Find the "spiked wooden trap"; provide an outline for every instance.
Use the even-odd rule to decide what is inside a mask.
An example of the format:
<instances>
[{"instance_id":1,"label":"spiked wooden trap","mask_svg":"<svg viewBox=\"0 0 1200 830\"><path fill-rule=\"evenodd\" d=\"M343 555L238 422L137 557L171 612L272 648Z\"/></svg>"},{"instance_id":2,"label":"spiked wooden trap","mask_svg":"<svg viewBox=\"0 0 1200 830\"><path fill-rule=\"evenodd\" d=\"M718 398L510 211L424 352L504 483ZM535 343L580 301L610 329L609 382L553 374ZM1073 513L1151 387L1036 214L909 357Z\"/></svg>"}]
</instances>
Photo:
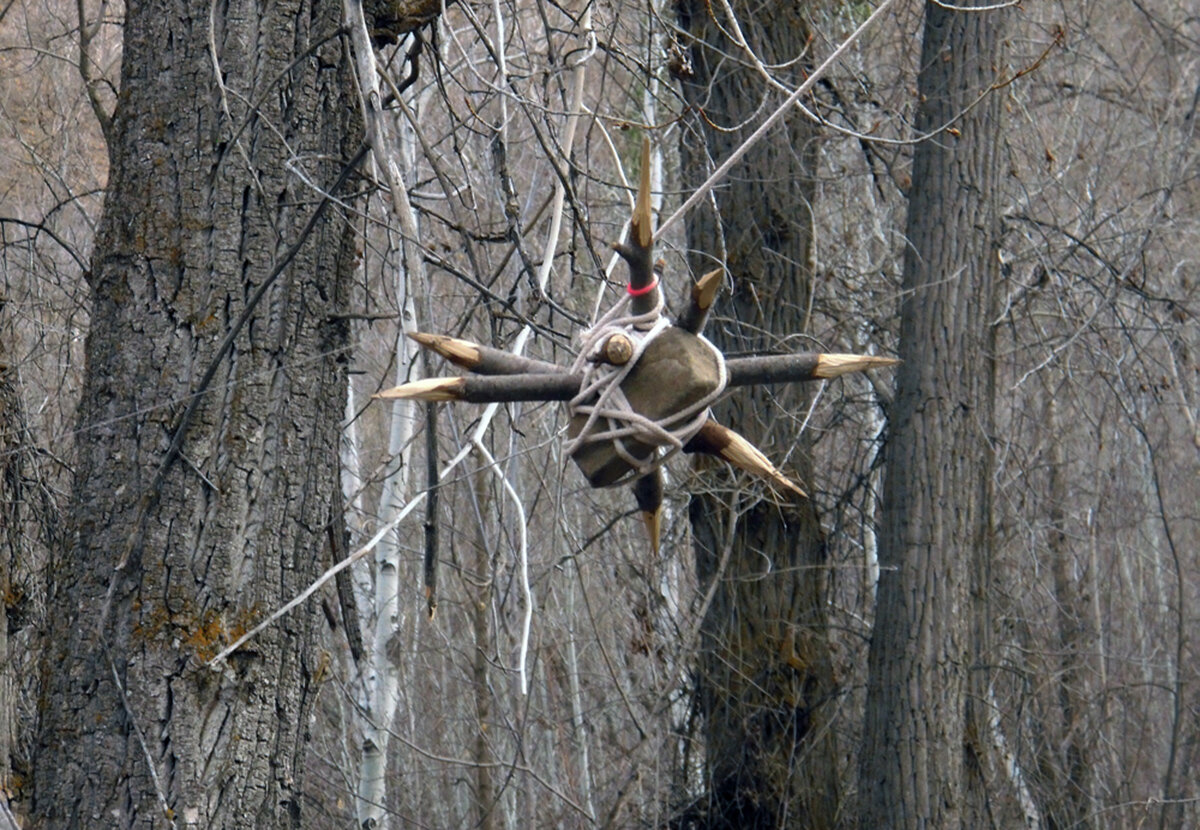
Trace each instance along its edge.
<instances>
[{"instance_id":1,"label":"spiked wooden trap","mask_svg":"<svg viewBox=\"0 0 1200 830\"><path fill-rule=\"evenodd\" d=\"M805 494L744 437L712 420L709 408L729 387L818 380L897 363L891 358L859 355L810 353L726 359L701 333L724 276L719 269L704 275L693 285L682 314L672 324L664 317L659 265L654 262L648 139L644 144L640 184L628 241L612 246L628 265L630 278L626 294L594 326L583 333L580 355L569 369L455 338L423 333L408 334L413 340L473 374L420 380L379 393L376 398L467 402L566 401L570 417L566 450L594 488L630 482L654 550L658 552L663 488L661 465L674 452L711 454L804 498Z\"/></svg>"}]
</instances>

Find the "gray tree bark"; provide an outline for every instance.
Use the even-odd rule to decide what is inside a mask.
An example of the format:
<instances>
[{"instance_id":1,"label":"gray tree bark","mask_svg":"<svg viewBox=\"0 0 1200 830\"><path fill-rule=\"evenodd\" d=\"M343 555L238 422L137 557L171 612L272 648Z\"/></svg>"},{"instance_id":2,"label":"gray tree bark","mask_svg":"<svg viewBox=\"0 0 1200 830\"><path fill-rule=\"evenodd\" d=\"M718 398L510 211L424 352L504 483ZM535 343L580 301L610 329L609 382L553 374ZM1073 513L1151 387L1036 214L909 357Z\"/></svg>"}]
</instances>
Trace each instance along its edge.
<instances>
[{"instance_id":1,"label":"gray tree bark","mask_svg":"<svg viewBox=\"0 0 1200 830\"><path fill-rule=\"evenodd\" d=\"M698 704L704 719L706 797L685 813L680 825L709 828L825 828L834 826L839 799L837 752L830 727L835 689L827 637L825 544L812 502L727 477L714 491L693 494L690 509L701 588L714 591L702 627L702 648L696 675ZM707 207L692 212L687 228L692 272L699 274L724 264L732 295L718 300L706 333L726 353L779 349L781 338L804 331L810 293L813 179L815 168L814 127L798 115L789 115L773 133L752 148L716 190L719 218ZM683 91L693 110L682 139L684 188L695 187L758 126L752 119L765 95L775 107L783 98L746 64L747 54L724 35L731 23L718 6L689 0L678 5L682 26L696 38L689 52L692 76L683 79ZM748 438L803 486L812 465L789 413L803 412L807 396L798 386L741 390L715 411L718 420ZM781 3L754 6L737 1L732 5L748 44L765 64L789 66L777 79L793 87L802 83L809 27L798 6Z\"/></svg>"},{"instance_id":2,"label":"gray tree bark","mask_svg":"<svg viewBox=\"0 0 1200 830\"><path fill-rule=\"evenodd\" d=\"M967 758L980 744L968 727L968 691L978 630L973 624L971 586L986 592L983 579L990 540L991 427L993 418L994 300L998 269L997 171L1001 129L1001 97L988 91L1000 79L1001 12L964 11L929 2L926 9L916 129L921 133L950 126L917 145L914 159L905 255L897 393L890 415L882 509L878 601L869 657L869 676L860 770L860 825L864 828L953 828L968 825Z\"/></svg>"},{"instance_id":3,"label":"gray tree bark","mask_svg":"<svg viewBox=\"0 0 1200 830\"><path fill-rule=\"evenodd\" d=\"M305 587L318 573L325 526L341 505L334 462L344 401L347 331L333 316L341 312L354 253L350 225L331 209L304 234L323 191L332 188L362 136L345 51L338 38L339 4L293 0L270 3L131 0L126 6L121 84L114 125L109 185L89 280L92 298L69 542L52 568L51 619L43 669L43 705L34 786L36 827L292 827L300 825L307 733L316 689L318 616L311 605L297 610L215 669L204 664L223 644ZM218 367L189 417L183 417L210 366ZM270 284L240 329L236 324L257 289ZM294 258L272 283L269 278L301 240Z\"/></svg>"}]
</instances>

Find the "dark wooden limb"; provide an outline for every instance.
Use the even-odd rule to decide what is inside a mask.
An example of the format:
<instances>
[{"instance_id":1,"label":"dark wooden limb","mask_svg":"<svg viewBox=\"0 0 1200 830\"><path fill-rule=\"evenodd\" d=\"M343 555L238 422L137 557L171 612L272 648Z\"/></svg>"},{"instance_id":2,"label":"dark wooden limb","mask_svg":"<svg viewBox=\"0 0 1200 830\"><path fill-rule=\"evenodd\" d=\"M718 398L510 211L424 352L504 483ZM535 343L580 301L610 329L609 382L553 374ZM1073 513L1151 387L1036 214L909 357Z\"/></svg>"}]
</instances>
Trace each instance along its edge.
<instances>
[{"instance_id":1,"label":"dark wooden limb","mask_svg":"<svg viewBox=\"0 0 1200 830\"><path fill-rule=\"evenodd\" d=\"M427 493L424 523L424 537L423 578L429 619L433 620L437 607L437 567L439 554L438 513L439 508L437 418L437 404L429 401L426 405L426 443Z\"/></svg>"},{"instance_id":2,"label":"dark wooden limb","mask_svg":"<svg viewBox=\"0 0 1200 830\"><path fill-rule=\"evenodd\" d=\"M701 333L705 325L711 308L722 283L724 273L723 269L718 268L705 274L692 285L689 300L683 312L677 321L676 326L694 334Z\"/></svg>"},{"instance_id":3,"label":"dark wooden limb","mask_svg":"<svg viewBox=\"0 0 1200 830\"><path fill-rule=\"evenodd\" d=\"M373 397L386 400L409 399L440 402L447 401L458 401L472 403L498 403L524 401L568 401L579 392L582 376L563 373L556 374L504 375L431 378L415 381L378 393Z\"/></svg>"},{"instance_id":4,"label":"dark wooden limb","mask_svg":"<svg viewBox=\"0 0 1200 830\"><path fill-rule=\"evenodd\" d=\"M487 375L549 374L565 372L562 368L553 363L520 356L498 349L447 336L418 332L411 332L406 335L424 348L432 350L454 364L478 374Z\"/></svg>"},{"instance_id":5,"label":"dark wooden limb","mask_svg":"<svg viewBox=\"0 0 1200 830\"><path fill-rule=\"evenodd\" d=\"M650 144L648 136L643 142L639 187L631 222L628 243L614 243L613 248L625 260L630 272L630 290L634 294L631 304L631 311L635 314L644 314L653 310L659 302L661 287L656 287L643 293L639 293L657 283L657 276L653 259L653 222L650 186Z\"/></svg>"},{"instance_id":6,"label":"dark wooden limb","mask_svg":"<svg viewBox=\"0 0 1200 830\"><path fill-rule=\"evenodd\" d=\"M382 399L413 399L431 401L458 401L476 403L531 401L567 401L579 392L582 376L561 371L557 373L513 374L433 378L416 381L379 393L374 397ZM800 353L789 355L729 359L726 363L728 379L727 388L764 384L813 381L837 377L843 374L894 365L899 361L892 358L859 355Z\"/></svg>"},{"instance_id":7,"label":"dark wooden limb","mask_svg":"<svg viewBox=\"0 0 1200 830\"><path fill-rule=\"evenodd\" d=\"M701 453L718 457L741 469L768 480L774 484L792 491L801 497L807 498L805 492L796 484L789 479L770 462L762 452L742 436L710 419L684 447L685 453Z\"/></svg>"},{"instance_id":8,"label":"dark wooden limb","mask_svg":"<svg viewBox=\"0 0 1200 830\"><path fill-rule=\"evenodd\" d=\"M812 353L795 354L727 359L728 387L811 381L833 378L846 374L895 365L900 362L894 358L865 355Z\"/></svg>"},{"instance_id":9,"label":"dark wooden limb","mask_svg":"<svg viewBox=\"0 0 1200 830\"><path fill-rule=\"evenodd\" d=\"M657 469L653 472L637 479L633 486L633 492L647 530L653 553L658 554L660 547L661 523L662 508L664 493L664 484L661 469Z\"/></svg>"}]
</instances>

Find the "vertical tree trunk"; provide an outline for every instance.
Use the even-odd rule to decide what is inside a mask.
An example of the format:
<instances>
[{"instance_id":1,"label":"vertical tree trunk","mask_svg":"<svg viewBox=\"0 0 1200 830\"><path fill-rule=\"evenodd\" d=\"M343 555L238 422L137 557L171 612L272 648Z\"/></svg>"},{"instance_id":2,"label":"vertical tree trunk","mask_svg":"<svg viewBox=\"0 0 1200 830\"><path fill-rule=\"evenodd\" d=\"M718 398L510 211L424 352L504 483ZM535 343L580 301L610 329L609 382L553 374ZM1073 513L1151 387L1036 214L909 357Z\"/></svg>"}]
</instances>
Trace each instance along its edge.
<instances>
[{"instance_id":1,"label":"vertical tree trunk","mask_svg":"<svg viewBox=\"0 0 1200 830\"><path fill-rule=\"evenodd\" d=\"M263 828L299 825L309 713L315 694L317 616L310 605L297 610L215 669L204 665L223 643L291 597L317 575L325 525L340 503L333 466L345 391L346 330L336 320L354 256L350 226L331 210L304 236L304 227L361 139L346 57L338 39L339 7L332 3L169 0L131 0L126 7L122 72L106 203L91 270L92 310L78 428L77 476L71 509L72 537L52 572L51 624L44 663L44 701L34 792L37 826L49 828L186 826ZM293 245L304 243L265 293L224 354L220 346ZM168 449L208 367L218 367L183 431L177 458ZM298 167L320 192L289 171Z\"/></svg>"},{"instance_id":2,"label":"vertical tree trunk","mask_svg":"<svg viewBox=\"0 0 1200 830\"><path fill-rule=\"evenodd\" d=\"M1073 498L1068 490L1067 460L1061 436L1066 433L1052 393L1047 395L1046 424L1051 436L1048 442L1049 486L1049 551L1051 560L1058 631L1059 670L1057 687L1061 721L1057 728L1048 730L1063 757L1058 759L1063 776L1063 787L1056 790L1050 812L1055 826L1089 830L1095 825L1093 754L1088 744L1095 737L1087 716L1091 706L1091 681L1087 654L1100 651L1094 647L1095 634L1089 631L1090 605L1085 586L1085 576L1072 566L1075 556L1067 532L1067 506Z\"/></svg>"},{"instance_id":3,"label":"vertical tree trunk","mask_svg":"<svg viewBox=\"0 0 1200 830\"><path fill-rule=\"evenodd\" d=\"M710 828L833 827L838 804L837 757L829 721L835 691L827 637L825 545L812 503L728 477L722 490L695 494L690 506L698 568L704 587L714 591L702 628L702 652L697 669L697 695L704 722L707 798L690 811L689 825ZM814 128L799 115L791 115L743 158L717 190L718 218L707 206L692 212L687 230L693 273L700 274L717 264L726 266L732 297L719 305L707 333L724 351L787 349L781 339L804 330L810 294L813 178L815 167ZM682 144L685 189L696 186L758 126L753 119L764 96L776 106L783 96L744 63L747 53L729 40L710 16L715 12L727 32L732 22L715 6L689 0L678 5L682 26L696 38L689 53L693 75L682 83L687 100L701 117L689 117ZM718 408L717 417L806 480L811 465L791 414L805 411L805 394L797 387L742 392ZM739 2L733 5L748 44L765 64L789 66L776 77L792 87L803 81L809 29L797 6L779 3L753 7Z\"/></svg>"},{"instance_id":4,"label":"vertical tree trunk","mask_svg":"<svg viewBox=\"0 0 1200 830\"><path fill-rule=\"evenodd\" d=\"M0 327L0 801L7 802L7 793L13 792L11 756L16 737L16 692L15 655L10 654L8 635L8 619L11 607L14 613L18 598L12 572L21 560L24 520L21 509L23 502L23 427L15 367L9 363L4 329ZM5 311L6 298L0 293L0 315Z\"/></svg>"},{"instance_id":5,"label":"vertical tree trunk","mask_svg":"<svg viewBox=\"0 0 1200 830\"><path fill-rule=\"evenodd\" d=\"M477 591L471 611L474 645L472 657L472 686L474 694L476 724L476 739L474 748L475 776L476 827L480 830L494 830L499 819L493 767L495 763L495 754L492 745L493 718L492 711L492 687L489 668L489 652L492 647L491 618L493 579L493 563L482 517L487 515L490 499L486 476L480 472L470 481L479 510L475 519L474 570L469 585Z\"/></svg>"},{"instance_id":6,"label":"vertical tree trunk","mask_svg":"<svg viewBox=\"0 0 1200 830\"><path fill-rule=\"evenodd\" d=\"M1000 96L986 93L998 79L1002 13L959 11L930 1L926 7L916 130L921 133L953 125L917 145L913 166L901 311L900 367L887 447L880 550L881 569L875 625L870 648L865 730L861 754L860 827L958 828L968 812L965 795L969 672L973 662L970 584L989 548L991 453L989 442L993 408L994 290L998 270L996 188L1001 117Z\"/></svg>"}]
</instances>

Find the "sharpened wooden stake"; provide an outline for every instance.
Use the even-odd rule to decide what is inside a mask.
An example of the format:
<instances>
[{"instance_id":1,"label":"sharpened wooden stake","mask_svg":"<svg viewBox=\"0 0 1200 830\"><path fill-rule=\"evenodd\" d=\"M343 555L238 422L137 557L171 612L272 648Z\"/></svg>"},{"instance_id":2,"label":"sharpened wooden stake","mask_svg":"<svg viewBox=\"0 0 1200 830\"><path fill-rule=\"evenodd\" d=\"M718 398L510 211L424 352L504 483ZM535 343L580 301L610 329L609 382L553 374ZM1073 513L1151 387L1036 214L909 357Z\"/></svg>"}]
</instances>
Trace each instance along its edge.
<instances>
[{"instance_id":1,"label":"sharpened wooden stake","mask_svg":"<svg viewBox=\"0 0 1200 830\"><path fill-rule=\"evenodd\" d=\"M425 348L435 351L443 357L458 365L468 369L473 369L481 363L480 348L477 344L449 336L432 334L420 332L409 332L405 335Z\"/></svg>"},{"instance_id":2,"label":"sharpened wooden stake","mask_svg":"<svg viewBox=\"0 0 1200 830\"><path fill-rule=\"evenodd\" d=\"M693 453L698 452L719 457L736 467L766 479L780 486L791 490L803 498L807 498L806 493L773 465L762 452L741 435L709 419L684 448L684 452Z\"/></svg>"},{"instance_id":3,"label":"sharpened wooden stake","mask_svg":"<svg viewBox=\"0 0 1200 830\"><path fill-rule=\"evenodd\" d=\"M645 528L651 544L651 549L653 554L658 555L660 551L661 525L662 508L660 504L658 508L652 511L642 511L641 514Z\"/></svg>"},{"instance_id":4,"label":"sharpened wooden stake","mask_svg":"<svg viewBox=\"0 0 1200 830\"><path fill-rule=\"evenodd\" d=\"M657 278L653 261L653 216L650 185L651 154L649 136L643 138L639 186L631 219L628 243L614 243L612 247L626 262L630 275L629 289L632 296L630 307L632 312L639 315L652 311L658 304L661 288L657 286Z\"/></svg>"},{"instance_id":5,"label":"sharpened wooden stake","mask_svg":"<svg viewBox=\"0 0 1200 830\"><path fill-rule=\"evenodd\" d=\"M429 401L459 401L473 403L532 401L566 401L578 394L583 377L574 374L542 372L434 378L419 380L378 393L374 397L382 399L411 399ZM892 358L871 356L804 353L800 354L729 359L726 363L728 388L763 384L812 381L836 377L847 373L894 365L900 361Z\"/></svg>"},{"instance_id":6,"label":"sharpened wooden stake","mask_svg":"<svg viewBox=\"0 0 1200 830\"><path fill-rule=\"evenodd\" d=\"M523 401L566 401L578 394L582 380L582 375L546 373L486 376L447 377L418 380L378 393L373 397L386 400L409 399L429 401L458 401L470 403L503 403Z\"/></svg>"},{"instance_id":7,"label":"sharpened wooden stake","mask_svg":"<svg viewBox=\"0 0 1200 830\"><path fill-rule=\"evenodd\" d=\"M818 355L817 365L814 373L815 377L825 379L838 377L845 374L864 371L869 369L895 365L901 362L897 359L885 357L863 355L830 353Z\"/></svg>"},{"instance_id":8,"label":"sharpened wooden stake","mask_svg":"<svg viewBox=\"0 0 1200 830\"><path fill-rule=\"evenodd\" d=\"M664 484L661 470L657 470L636 480L633 487L634 494L650 541L653 553L657 555L660 549L661 521L664 490Z\"/></svg>"},{"instance_id":9,"label":"sharpened wooden stake","mask_svg":"<svg viewBox=\"0 0 1200 830\"><path fill-rule=\"evenodd\" d=\"M689 300L680 318L676 323L677 326L695 334L701 333L707 321L708 315L723 281L724 270L719 268L705 274L694 283L691 289Z\"/></svg>"},{"instance_id":10,"label":"sharpened wooden stake","mask_svg":"<svg viewBox=\"0 0 1200 830\"><path fill-rule=\"evenodd\" d=\"M640 248L650 249L653 243L653 225L651 195L651 152L649 136L643 137L639 188L631 221L631 237Z\"/></svg>"},{"instance_id":11,"label":"sharpened wooden stake","mask_svg":"<svg viewBox=\"0 0 1200 830\"><path fill-rule=\"evenodd\" d=\"M520 356L499 349L452 337L421 332L411 332L406 335L424 348L431 350L458 366L482 375L533 374L552 374L565 372L562 368L553 363Z\"/></svg>"},{"instance_id":12,"label":"sharpened wooden stake","mask_svg":"<svg viewBox=\"0 0 1200 830\"><path fill-rule=\"evenodd\" d=\"M413 381L376 394L372 398L390 400L407 399L438 402L464 400L464 391L468 378L458 377L456 378L430 378Z\"/></svg>"},{"instance_id":13,"label":"sharpened wooden stake","mask_svg":"<svg viewBox=\"0 0 1200 830\"><path fill-rule=\"evenodd\" d=\"M836 377L844 374L897 365L900 361L894 358L863 355L807 353L788 354L727 359L726 364L728 376L727 387L734 387L820 380Z\"/></svg>"}]
</instances>

